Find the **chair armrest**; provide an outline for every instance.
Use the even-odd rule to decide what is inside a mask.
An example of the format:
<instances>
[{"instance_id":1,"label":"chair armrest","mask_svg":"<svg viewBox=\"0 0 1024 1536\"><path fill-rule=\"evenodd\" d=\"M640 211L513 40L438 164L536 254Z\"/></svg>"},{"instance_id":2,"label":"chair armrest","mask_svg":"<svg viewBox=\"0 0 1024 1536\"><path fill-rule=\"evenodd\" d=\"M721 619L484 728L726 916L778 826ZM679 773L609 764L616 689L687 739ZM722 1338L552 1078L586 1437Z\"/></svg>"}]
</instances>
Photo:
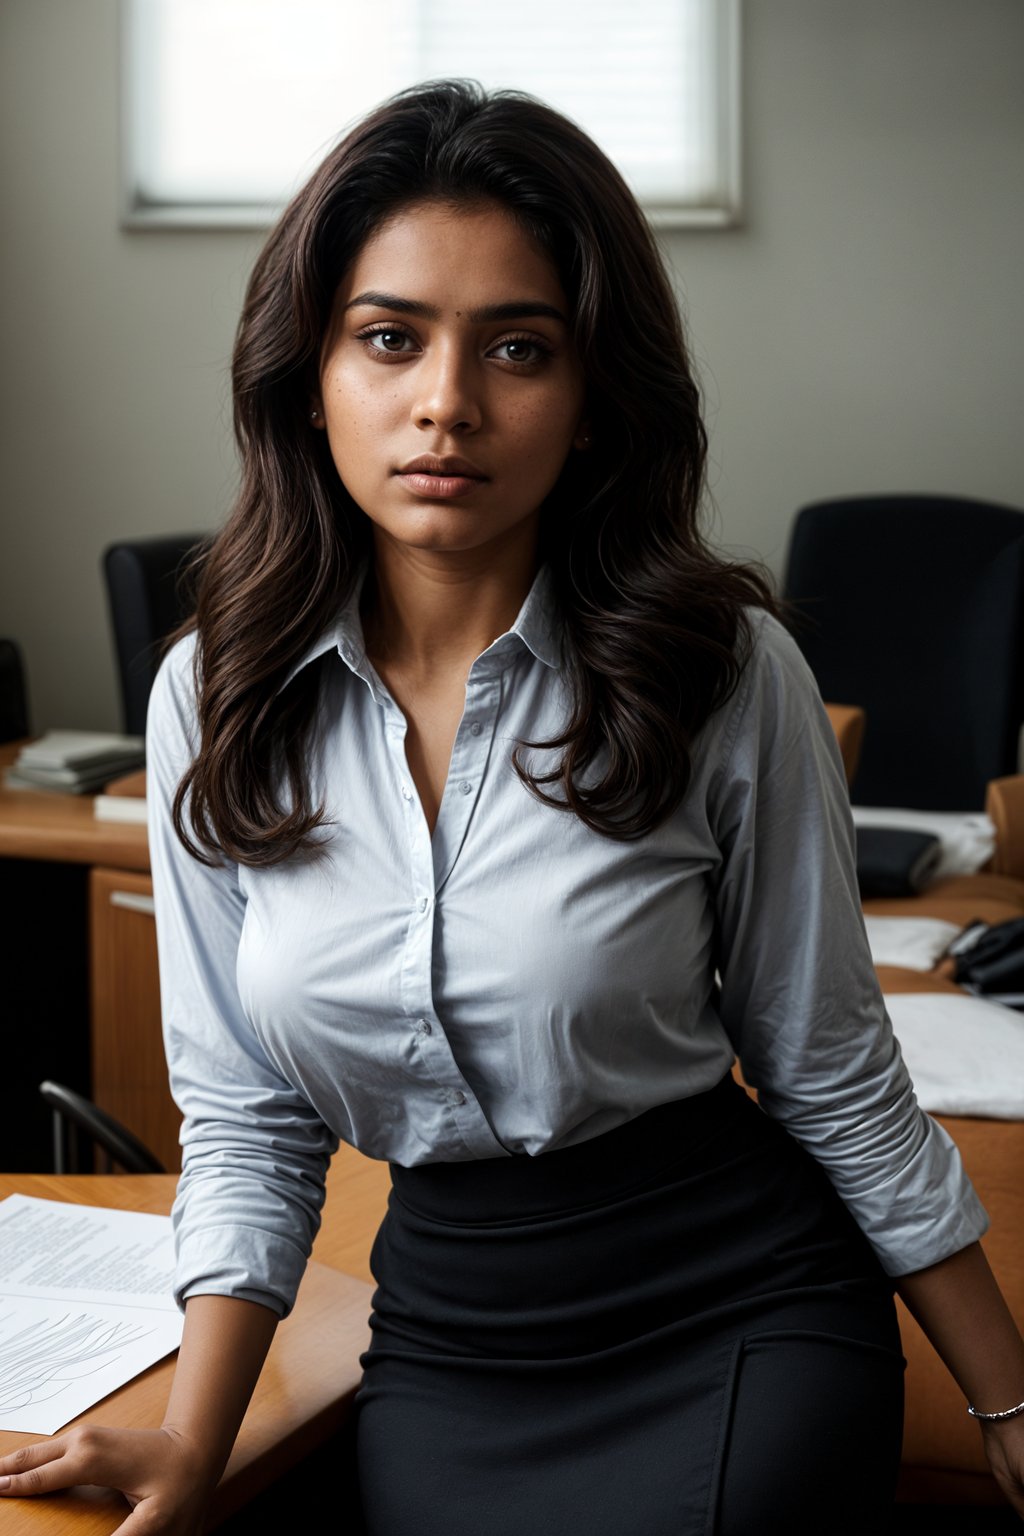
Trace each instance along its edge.
<instances>
[{"instance_id":1,"label":"chair armrest","mask_svg":"<svg viewBox=\"0 0 1024 1536\"><path fill-rule=\"evenodd\" d=\"M1013 775L989 781L985 810L995 826L995 848L990 867L992 873L1024 879L1024 775Z\"/></svg>"},{"instance_id":2,"label":"chair armrest","mask_svg":"<svg viewBox=\"0 0 1024 1536\"><path fill-rule=\"evenodd\" d=\"M82 1130L112 1161L118 1164L129 1174L167 1172L163 1165L144 1143L114 1117L81 1094L59 1082L45 1080L39 1084L39 1093L55 1113L54 1168L55 1173L77 1172L76 1160L72 1157L70 1169L66 1166L65 1145L62 1121L66 1121Z\"/></svg>"},{"instance_id":3,"label":"chair armrest","mask_svg":"<svg viewBox=\"0 0 1024 1536\"><path fill-rule=\"evenodd\" d=\"M865 712L862 707L826 703L825 707L837 739L846 775L847 785L851 784L859 760L865 724Z\"/></svg>"}]
</instances>

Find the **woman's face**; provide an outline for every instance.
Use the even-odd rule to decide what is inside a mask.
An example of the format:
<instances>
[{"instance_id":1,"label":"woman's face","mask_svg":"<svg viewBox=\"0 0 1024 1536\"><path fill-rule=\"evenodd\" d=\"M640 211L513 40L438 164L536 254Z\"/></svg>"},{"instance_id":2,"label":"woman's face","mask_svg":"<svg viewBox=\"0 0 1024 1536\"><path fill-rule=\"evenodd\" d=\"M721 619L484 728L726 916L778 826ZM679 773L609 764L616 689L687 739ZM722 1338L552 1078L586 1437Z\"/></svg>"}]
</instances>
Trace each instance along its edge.
<instances>
[{"instance_id":1,"label":"woman's face","mask_svg":"<svg viewBox=\"0 0 1024 1536\"><path fill-rule=\"evenodd\" d=\"M322 356L316 423L326 428L334 464L349 493L375 525L375 538L442 554L508 550L509 541L536 540L538 511L574 446L585 447L583 374L572 342L566 296L551 260L499 204L457 206L429 201L411 206L387 220L365 244L339 288Z\"/></svg>"}]
</instances>

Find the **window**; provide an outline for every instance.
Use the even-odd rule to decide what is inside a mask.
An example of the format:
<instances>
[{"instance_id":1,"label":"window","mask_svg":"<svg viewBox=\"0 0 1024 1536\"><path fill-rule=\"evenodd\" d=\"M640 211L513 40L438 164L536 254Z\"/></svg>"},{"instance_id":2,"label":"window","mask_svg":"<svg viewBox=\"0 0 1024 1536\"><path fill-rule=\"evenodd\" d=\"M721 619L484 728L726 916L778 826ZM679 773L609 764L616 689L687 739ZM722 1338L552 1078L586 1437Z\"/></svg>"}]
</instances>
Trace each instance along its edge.
<instances>
[{"instance_id":1,"label":"window","mask_svg":"<svg viewBox=\"0 0 1024 1536\"><path fill-rule=\"evenodd\" d=\"M122 0L124 221L127 225L267 226L347 126L384 98L409 84L443 76L472 77L487 87L515 87L536 95L579 122L617 163L655 225L730 224L738 212L738 0L515 0L514 6L463 0Z\"/></svg>"}]
</instances>

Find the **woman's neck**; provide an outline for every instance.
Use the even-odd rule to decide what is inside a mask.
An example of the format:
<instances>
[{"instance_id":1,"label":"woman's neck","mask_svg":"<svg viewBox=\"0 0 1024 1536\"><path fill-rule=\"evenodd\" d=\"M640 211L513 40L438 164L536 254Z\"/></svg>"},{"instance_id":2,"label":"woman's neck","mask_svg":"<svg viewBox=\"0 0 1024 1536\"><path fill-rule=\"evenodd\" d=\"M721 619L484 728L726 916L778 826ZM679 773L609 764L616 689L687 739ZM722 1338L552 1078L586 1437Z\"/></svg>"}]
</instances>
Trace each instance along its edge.
<instances>
[{"instance_id":1,"label":"woman's neck","mask_svg":"<svg viewBox=\"0 0 1024 1536\"><path fill-rule=\"evenodd\" d=\"M519 544L495 554L494 549L472 550L443 556L378 539L363 593L362 618L367 651L372 661L387 663L407 674L424 675L457 667L465 674L474 659L513 624L532 583L538 565L535 545Z\"/></svg>"}]
</instances>

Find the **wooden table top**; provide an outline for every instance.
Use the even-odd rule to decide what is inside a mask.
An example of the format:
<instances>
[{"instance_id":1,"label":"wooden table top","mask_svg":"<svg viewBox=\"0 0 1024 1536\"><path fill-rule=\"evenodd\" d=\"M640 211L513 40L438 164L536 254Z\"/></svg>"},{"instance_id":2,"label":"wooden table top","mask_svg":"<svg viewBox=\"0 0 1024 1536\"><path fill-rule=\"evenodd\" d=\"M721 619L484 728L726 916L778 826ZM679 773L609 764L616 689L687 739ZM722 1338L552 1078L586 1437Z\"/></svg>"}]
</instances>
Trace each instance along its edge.
<instances>
[{"instance_id":1,"label":"wooden table top","mask_svg":"<svg viewBox=\"0 0 1024 1536\"><path fill-rule=\"evenodd\" d=\"M5 781L5 769L14 763L22 742L0 744L0 857L19 858L110 866L117 868L146 871L150 868L146 828L143 824L100 821L94 814L93 796L38 790L9 788Z\"/></svg>"},{"instance_id":2,"label":"wooden table top","mask_svg":"<svg viewBox=\"0 0 1024 1536\"><path fill-rule=\"evenodd\" d=\"M360 1378L359 1357L369 1340L368 1320L372 1294L367 1256L385 1204L389 1182L386 1167L344 1147L331 1168L323 1223L292 1315L280 1325L211 1511L214 1524L230 1517L343 1426ZM0 1501L0 1526L5 1536L108 1536L129 1512L121 1496L107 1489L83 1488L44 1498ZM167 1214L177 1185L175 1175L14 1175L0 1175L0 1199L16 1192L45 1198ZM171 1356L111 1394L74 1422L131 1426L159 1424L174 1368ZM0 1455L45 1437L0 1430Z\"/></svg>"}]
</instances>

